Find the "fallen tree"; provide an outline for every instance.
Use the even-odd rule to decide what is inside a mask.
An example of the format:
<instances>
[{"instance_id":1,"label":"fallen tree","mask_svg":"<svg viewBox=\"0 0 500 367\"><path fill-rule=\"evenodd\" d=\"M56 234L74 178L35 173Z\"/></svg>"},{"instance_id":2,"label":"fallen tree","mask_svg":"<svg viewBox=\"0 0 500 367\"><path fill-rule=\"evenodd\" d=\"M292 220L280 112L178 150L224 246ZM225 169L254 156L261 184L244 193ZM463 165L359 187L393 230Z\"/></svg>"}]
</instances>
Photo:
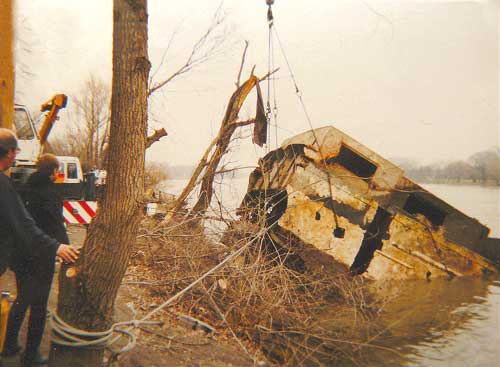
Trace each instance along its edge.
<instances>
[{"instance_id":1,"label":"fallen tree","mask_svg":"<svg viewBox=\"0 0 500 367\"><path fill-rule=\"evenodd\" d=\"M265 143L266 137L267 120L264 109L259 84L259 82L268 78L274 71L260 78L253 75L253 69L249 78L240 87L239 78L244 64L244 60L248 44L247 42L243 55L237 82L236 83L237 89L232 94L218 133L209 145L205 151L189 181L177 199L170 213L164 218L164 224L168 225L174 217L178 214L180 209L184 207L186 199L196 186L201 183L200 193L196 203L188 213L186 217L199 217L203 215L209 207L213 193L213 181L217 172L217 168L223 156L226 154L233 135L237 128L249 125L254 124L254 131L253 142L261 146ZM254 119L239 121L238 116L241 108L246 98L253 88L257 88L257 102L256 115Z\"/></svg>"}]
</instances>

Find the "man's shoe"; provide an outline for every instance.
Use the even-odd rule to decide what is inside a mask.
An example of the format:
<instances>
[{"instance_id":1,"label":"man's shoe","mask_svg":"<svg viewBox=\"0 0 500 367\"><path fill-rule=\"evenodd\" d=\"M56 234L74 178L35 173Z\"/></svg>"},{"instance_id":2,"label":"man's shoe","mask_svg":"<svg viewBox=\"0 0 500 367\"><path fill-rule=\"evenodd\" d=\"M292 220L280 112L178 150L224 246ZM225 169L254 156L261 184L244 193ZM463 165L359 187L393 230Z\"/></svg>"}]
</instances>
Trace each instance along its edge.
<instances>
[{"instance_id":1,"label":"man's shoe","mask_svg":"<svg viewBox=\"0 0 500 367\"><path fill-rule=\"evenodd\" d=\"M37 353L36 357L33 359L32 364L39 365L41 365L48 364L49 358L44 356L39 353Z\"/></svg>"},{"instance_id":2,"label":"man's shoe","mask_svg":"<svg viewBox=\"0 0 500 367\"><path fill-rule=\"evenodd\" d=\"M22 366L25 367L31 367L35 365L43 365L48 363L48 358L43 356L38 351L35 356L29 355L24 355L23 359L22 360Z\"/></svg>"}]
</instances>

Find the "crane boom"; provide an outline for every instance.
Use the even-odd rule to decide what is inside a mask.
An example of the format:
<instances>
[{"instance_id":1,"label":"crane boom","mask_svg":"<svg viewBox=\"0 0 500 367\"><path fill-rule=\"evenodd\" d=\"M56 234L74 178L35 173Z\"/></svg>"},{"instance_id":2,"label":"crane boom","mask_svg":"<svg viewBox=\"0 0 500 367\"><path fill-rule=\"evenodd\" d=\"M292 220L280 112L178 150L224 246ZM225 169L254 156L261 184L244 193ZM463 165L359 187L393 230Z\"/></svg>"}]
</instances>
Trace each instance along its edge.
<instances>
[{"instance_id":1,"label":"crane boom","mask_svg":"<svg viewBox=\"0 0 500 367\"><path fill-rule=\"evenodd\" d=\"M39 131L40 145L43 147L46 142L52 128L55 122L58 118L58 114L59 110L65 108L67 104L67 96L63 94L56 94L48 101L42 104L40 110L44 112L48 111L47 115L46 115Z\"/></svg>"}]
</instances>

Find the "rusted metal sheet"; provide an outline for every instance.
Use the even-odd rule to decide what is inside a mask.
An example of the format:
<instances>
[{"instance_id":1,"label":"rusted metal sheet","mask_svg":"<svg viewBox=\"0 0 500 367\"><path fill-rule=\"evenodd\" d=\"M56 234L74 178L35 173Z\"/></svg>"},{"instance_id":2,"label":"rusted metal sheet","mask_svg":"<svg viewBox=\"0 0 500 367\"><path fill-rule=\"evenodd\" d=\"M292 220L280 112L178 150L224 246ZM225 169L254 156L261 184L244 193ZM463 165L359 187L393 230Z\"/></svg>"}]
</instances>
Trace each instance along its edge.
<instances>
[{"instance_id":1,"label":"rusted metal sheet","mask_svg":"<svg viewBox=\"0 0 500 367\"><path fill-rule=\"evenodd\" d=\"M489 229L477 221L454 208L404 176L403 170L332 126L304 133L292 138L260 160L259 166L250 176L247 195L239 209L239 214L255 223L265 217L265 225L273 225L271 231L283 231L297 237L295 241L349 267L351 272L375 279L390 279L447 277L477 275L498 270L494 263L478 254L476 247L488 237ZM287 246L281 239L280 246ZM346 231L334 231L340 227Z\"/></svg>"}]
</instances>

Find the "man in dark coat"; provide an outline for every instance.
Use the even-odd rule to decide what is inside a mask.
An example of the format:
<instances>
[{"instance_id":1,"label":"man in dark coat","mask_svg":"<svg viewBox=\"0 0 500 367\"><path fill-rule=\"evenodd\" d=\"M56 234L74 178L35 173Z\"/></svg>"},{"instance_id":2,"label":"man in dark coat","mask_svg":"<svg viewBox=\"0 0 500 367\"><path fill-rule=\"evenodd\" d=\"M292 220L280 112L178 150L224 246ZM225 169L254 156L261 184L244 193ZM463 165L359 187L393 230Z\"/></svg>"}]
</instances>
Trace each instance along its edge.
<instances>
[{"instance_id":1,"label":"man in dark coat","mask_svg":"<svg viewBox=\"0 0 500 367\"><path fill-rule=\"evenodd\" d=\"M51 251L43 251L36 256L19 258L13 257L11 266L16 275L16 281L18 292L16 301L9 314L9 320L6 340L12 340L17 342L19 330L28 307L30 307L30 314L26 346L24 357L24 364L28 367L31 363L42 364L48 361L38 353L44 330L47 305L55 268L55 254ZM59 170L59 162L53 154L45 154L40 157L37 163L37 171L30 176L23 190L23 198L26 207L38 226L46 234L54 238L61 243L70 243L64 224L63 212L63 200L54 183Z\"/></svg>"},{"instance_id":2,"label":"man in dark coat","mask_svg":"<svg viewBox=\"0 0 500 367\"><path fill-rule=\"evenodd\" d=\"M28 278L23 278L31 287L23 293L39 290L31 286L37 281L33 275L34 268L28 268L33 264L37 263L36 259L52 259L57 255L67 262L72 263L78 258L78 250L60 241L48 236L37 227L34 220L25 208L10 179L4 172L13 165L18 149L16 135L7 129L0 128L0 275L4 273L8 265L16 272L16 280L19 289L20 284L17 274L30 274ZM9 315L7 335L2 355L7 356L17 354L20 349L17 342L17 335L23 319L19 322L20 303L25 301L17 297Z\"/></svg>"}]
</instances>

